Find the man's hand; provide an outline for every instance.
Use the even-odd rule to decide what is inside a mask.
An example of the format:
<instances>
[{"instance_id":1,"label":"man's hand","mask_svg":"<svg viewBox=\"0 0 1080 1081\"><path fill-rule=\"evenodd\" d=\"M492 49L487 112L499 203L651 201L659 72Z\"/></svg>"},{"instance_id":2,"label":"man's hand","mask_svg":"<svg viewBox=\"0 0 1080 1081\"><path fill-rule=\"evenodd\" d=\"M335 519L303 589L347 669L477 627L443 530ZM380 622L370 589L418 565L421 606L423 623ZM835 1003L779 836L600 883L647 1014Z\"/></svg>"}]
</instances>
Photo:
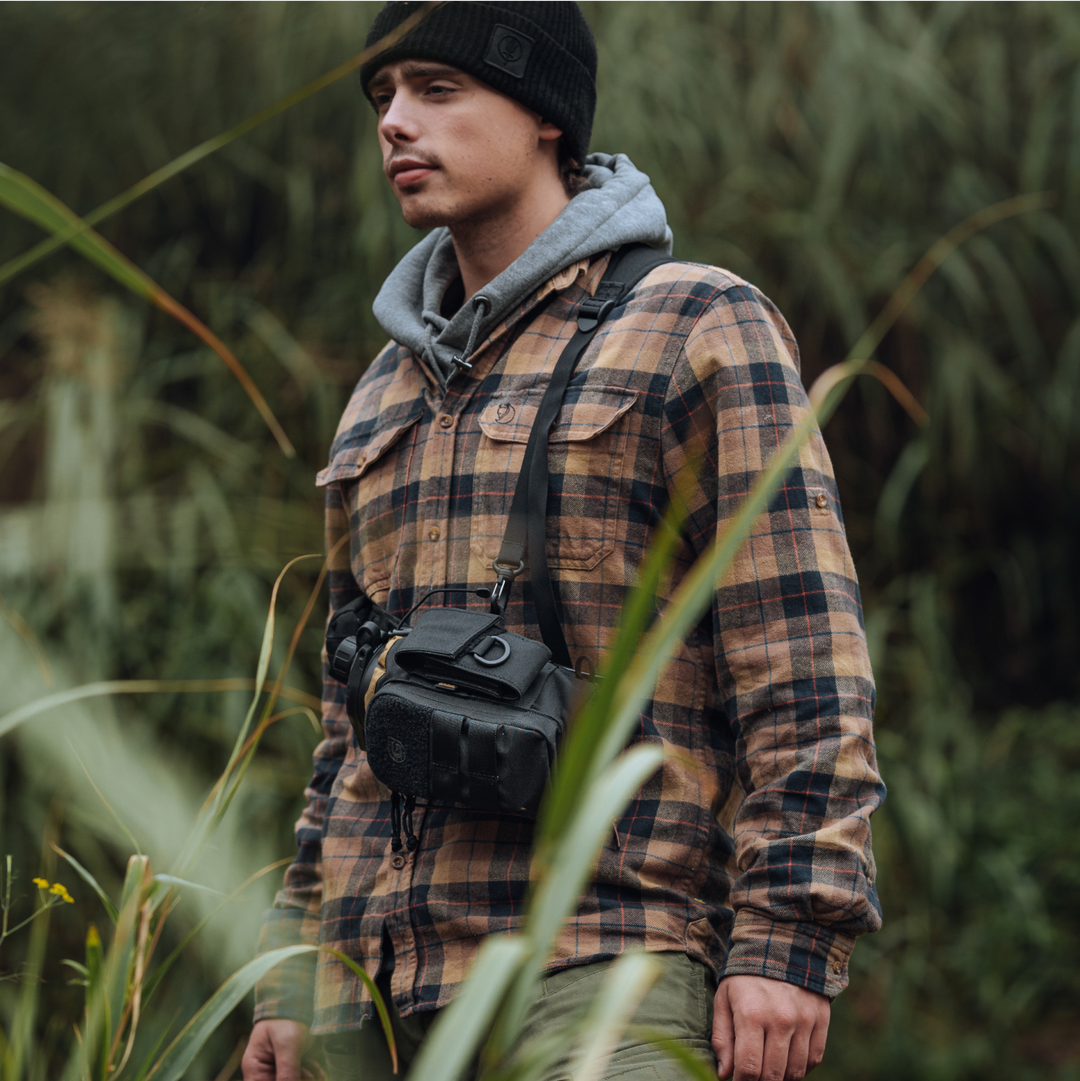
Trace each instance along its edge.
<instances>
[{"instance_id":1,"label":"man's hand","mask_svg":"<svg viewBox=\"0 0 1080 1081\"><path fill-rule=\"evenodd\" d=\"M314 1075L301 1067L301 1059L308 1036L308 1026L296 1021L284 1019L262 1020L255 1024L241 1063L244 1081L313 1081Z\"/></svg>"},{"instance_id":2,"label":"man's hand","mask_svg":"<svg viewBox=\"0 0 1080 1081\"><path fill-rule=\"evenodd\" d=\"M734 975L722 980L715 995L712 1045L718 1061L718 1076L736 1081L798 1081L821 1062L824 1052L830 1016L830 1001L824 996L778 980L758 976Z\"/></svg>"}]
</instances>

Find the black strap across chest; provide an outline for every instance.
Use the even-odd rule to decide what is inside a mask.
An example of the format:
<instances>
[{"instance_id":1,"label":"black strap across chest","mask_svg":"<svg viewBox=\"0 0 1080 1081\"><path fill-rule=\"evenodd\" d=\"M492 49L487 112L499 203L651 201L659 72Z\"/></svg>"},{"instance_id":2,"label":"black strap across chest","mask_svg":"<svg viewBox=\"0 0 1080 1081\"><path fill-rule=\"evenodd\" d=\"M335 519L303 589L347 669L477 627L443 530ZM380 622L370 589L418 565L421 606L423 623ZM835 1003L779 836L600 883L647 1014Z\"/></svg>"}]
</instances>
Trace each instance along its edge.
<instances>
[{"instance_id":1,"label":"black strap across chest","mask_svg":"<svg viewBox=\"0 0 1080 1081\"><path fill-rule=\"evenodd\" d=\"M648 272L661 265L678 261L642 243L621 247L612 257L594 296L584 299L578 308L577 329L557 361L531 429L511 506L502 546L493 566L498 576L492 599L492 611L504 611L511 583L523 568L528 553L530 586L542 637L555 663L570 668L572 664L557 606L546 557L546 521L549 486L548 442L574 368L603 320L617 307Z\"/></svg>"}]
</instances>

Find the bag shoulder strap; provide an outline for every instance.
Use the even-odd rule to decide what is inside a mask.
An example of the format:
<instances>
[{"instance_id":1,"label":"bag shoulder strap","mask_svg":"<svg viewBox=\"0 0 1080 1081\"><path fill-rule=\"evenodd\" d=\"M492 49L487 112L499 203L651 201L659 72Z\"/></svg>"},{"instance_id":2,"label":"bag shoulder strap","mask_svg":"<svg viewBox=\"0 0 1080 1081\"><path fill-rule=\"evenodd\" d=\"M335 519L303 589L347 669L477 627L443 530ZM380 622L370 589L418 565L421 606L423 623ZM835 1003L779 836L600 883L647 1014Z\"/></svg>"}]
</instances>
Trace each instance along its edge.
<instances>
[{"instance_id":1,"label":"bag shoulder strap","mask_svg":"<svg viewBox=\"0 0 1080 1081\"><path fill-rule=\"evenodd\" d=\"M594 295L583 300L578 308L577 329L559 357L531 429L514 494L502 546L493 566L498 576L491 600L492 612L504 612L512 581L523 570L525 553L529 555L531 590L541 633L555 663L568 668L572 667L546 558L546 517L549 486L548 440L575 367L603 320L627 298L639 281L657 266L680 261L643 244L626 245L614 253Z\"/></svg>"}]
</instances>

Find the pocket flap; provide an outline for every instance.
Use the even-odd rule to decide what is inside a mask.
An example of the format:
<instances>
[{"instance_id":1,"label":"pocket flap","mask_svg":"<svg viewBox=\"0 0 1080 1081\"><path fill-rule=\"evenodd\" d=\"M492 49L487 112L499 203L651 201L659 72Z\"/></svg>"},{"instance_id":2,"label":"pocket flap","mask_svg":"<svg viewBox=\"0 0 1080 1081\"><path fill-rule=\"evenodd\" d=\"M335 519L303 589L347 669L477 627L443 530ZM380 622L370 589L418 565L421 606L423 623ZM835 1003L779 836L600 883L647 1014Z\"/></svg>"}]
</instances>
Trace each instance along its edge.
<instances>
[{"instance_id":1,"label":"pocket flap","mask_svg":"<svg viewBox=\"0 0 1080 1081\"><path fill-rule=\"evenodd\" d=\"M358 478L364 474L370 466L380 459L401 436L405 432L415 424L422 413L418 412L398 425L390 425L376 431L366 439L354 437L348 442L332 452L329 465L317 474L316 486L324 486L338 481Z\"/></svg>"},{"instance_id":2,"label":"pocket flap","mask_svg":"<svg viewBox=\"0 0 1080 1081\"><path fill-rule=\"evenodd\" d=\"M605 431L630 409L638 395L636 391L599 385L588 385L578 388L570 387L551 434L550 443L587 441ZM499 442L526 443L546 388L536 388L523 391L495 394L480 415L480 425L486 437Z\"/></svg>"}]
</instances>

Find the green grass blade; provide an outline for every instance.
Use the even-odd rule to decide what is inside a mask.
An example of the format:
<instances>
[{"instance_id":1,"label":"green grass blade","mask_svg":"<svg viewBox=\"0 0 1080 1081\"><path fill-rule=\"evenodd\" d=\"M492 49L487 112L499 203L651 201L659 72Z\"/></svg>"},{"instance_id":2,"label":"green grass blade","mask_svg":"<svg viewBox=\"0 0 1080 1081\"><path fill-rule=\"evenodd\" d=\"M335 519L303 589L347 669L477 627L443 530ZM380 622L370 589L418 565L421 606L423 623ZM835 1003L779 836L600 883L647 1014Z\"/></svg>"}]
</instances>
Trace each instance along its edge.
<instances>
[{"instance_id":1,"label":"green grass blade","mask_svg":"<svg viewBox=\"0 0 1080 1081\"><path fill-rule=\"evenodd\" d=\"M166 874L158 874L154 876L154 880L168 885L187 888L206 893L219 897L225 897L222 892L213 888L181 878Z\"/></svg>"},{"instance_id":2,"label":"green grass blade","mask_svg":"<svg viewBox=\"0 0 1080 1081\"><path fill-rule=\"evenodd\" d=\"M600 1081L615 1049L626 1028L645 995L660 974L660 963L656 958L645 953L634 952L621 955L611 966L590 1008L584 1024L585 1038L569 1068L570 1075L577 1081Z\"/></svg>"},{"instance_id":3,"label":"green grass blade","mask_svg":"<svg viewBox=\"0 0 1080 1081\"><path fill-rule=\"evenodd\" d=\"M75 246L91 227L106 219L185 170L307 98L358 69L371 57L390 47L408 33L439 4L435 2L428 2L383 38L347 61L224 132L189 150L128 189L100 206L83 218L58 222L52 236L0 267L0 285L65 244Z\"/></svg>"},{"instance_id":4,"label":"green grass blade","mask_svg":"<svg viewBox=\"0 0 1080 1081\"><path fill-rule=\"evenodd\" d=\"M455 999L443 1010L424 1041L410 1072L409 1081L456 1081L470 1063L504 999L506 992L528 956L529 946L522 936L499 935L487 938L482 945L468 979Z\"/></svg>"},{"instance_id":5,"label":"green grass blade","mask_svg":"<svg viewBox=\"0 0 1080 1081\"><path fill-rule=\"evenodd\" d=\"M36 1052L35 1040L40 1000L40 990L43 984L42 975L52 906L45 905L36 913L32 924L29 947L10 1029L9 1044L3 1059L5 1081L23 1081L24 1067L32 1063Z\"/></svg>"},{"instance_id":6,"label":"green grass blade","mask_svg":"<svg viewBox=\"0 0 1080 1081\"><path fill-rule=\"evenodd\" d=\"M114 934L105 958L103 977L103 994L106 1013L105 1018L104 1048L107 1052L113 1045L124 1014L124 1008L129 988L129 976L134 959L140 910L151 882L149 860L144 856L132 856L128 863Z\"/></svg>"},{"instance_id":7,"label":"green grass blade","mask_svg":"<svg viewBox=\"0 0 1080 1081\"><path fill-rule=\"evenodd\" d=\"M383 998L374 981L368 974L357 962L340 951L327 947L321 947L321 952L329 953L333 955L361 979L372 996L374 1005L387 1043L391 1058L393 1072L397 1074L399 1065L397 1048L390 1016Z\"/></svg>"},{"instance_id":8,"label":"green grass blade","mask_svg":"<svg viewBox=\"0 0 1080 1081\"><path fill-rule=\"evenodd\" d=\"M264 975L281 962L305 953L318 952L318 946L299 945L282 948L260 955L233 974L197 1012L169 1046L161 1058L146 1076L157 1081L180 1081L208 1038Z\"/></svg>"},{"instance_id":9,"label":"green grass blade","mask_svg":"<svg viewBox=\"0 0 1080 1081\"><path fill-rule=\"evenodd\" d=\"M72 230L69 242L75 250L137 295L149 301L193 332L221 358L241 384L287 457L295 457L295 450L262 394L236 357L211 330L105 239L91 229L68 207L30 177L0 163L0 202L14 212L51 232Z\"/></svg>"},{"instance_id":10,"label":"green grass blade","mask_svg":"<svg viewBox=\"0 0 1080 1081\"><path fill-rule=\"evenodd\" d=\"M537 840L538 850L544 855L561 834L592 779L607 764L596 753L607 731L619 682L631 670L644 633L654 613L656 592L664 574L670 566L679 541L684 512L682 501L676 500L663 520L656 539L650 546L638 585L629 593L612 650L588 699L571 726L559 755L556 769L540 813Z\"/></svg>"},{"instance_id":11,"label":"green grass blade","mask_svg":"<svg viewBox=\"0 0 1080 1081\"><path fill-rule=\"evenodd\" d=\"M535 992L543 966L551 953L562 924L573 911L611 828L612 821L620 815L635 792L659 766L664 756L663 748L652 744L641 744L630 749L609 765L591 785L549 862L541 863L535 892L530 899L525 932L530 944L529 955L512 987L492 1041L495 1059L510 1053Z\"/></svg>"},{"instance_id":12,"label":"green grass blade","mask_svg":"<svg viewBox=\"0 0 1080 1081\"><path fill-rule=\"evenodd\" d=\"M117 922L119 911L92 874L71 855L53 844L54 851L70 865L76 872L96 893L106 910L113 925Z\"/></svg>"},{"instance_id":13,"label":"green grass blade","mask_svg":"<svg viewBox=\"0 0 1080 1081\"><path fill-rule=\"evenodd\" d=\"M635 1037L660 1049L682 1067L686 1074L688 1081L717 1081L716 1066L682 1043L660 1032L635 1026L631 1031Z\"/></svg>"},{"instance_id":14,"label":"green grass blade","mask_svg":"<svg viewBox=\"0 0 1080 1081\"><path fill-rule=\"evenodd\" d=\"M0 738L32 717L86 698L131 694L170 693L196 693L210 691L244 691L257 690L261 685L249 678L224 678L203 680L125 680L103 681L83 685L36 699L0 717ZM280 696L321 711L321 702L312 695L293 687L283 687L277 692Z\"/></svg>"},{"instance_id":15,"label":"green grass blade","mask_svg":"<svg viewBox=\"0 0 1080 1081\"><path fill-rule=\"evenodd\" d=\"M610 833L612 820L620 815L634 794L659 766L664 756L664 750L658 745L642 744L630 749L605 769L590 788L567 833L559 844L551 870L540 885L531 903L528 934L535 953L542 962L548 956L562 923L572 911L596 861L597 855Z\"/></svg>"},{"instance_id":16,"label":"green grass blade","mask_svg":"<svg viewBox=\"0 0 1080 1081\"><path fill-rule=\"evenodd\" d=\"M263 867L229 894L223 898L220 904L209 912L192 928L183 936L168 956L145 981L143 991L143 1003L145 1008L158 985L187 947L214 917L224 909L227 904L239 896L250 885L260 877L293 861L291 856Z\"/></svg>"}]
</instances>

